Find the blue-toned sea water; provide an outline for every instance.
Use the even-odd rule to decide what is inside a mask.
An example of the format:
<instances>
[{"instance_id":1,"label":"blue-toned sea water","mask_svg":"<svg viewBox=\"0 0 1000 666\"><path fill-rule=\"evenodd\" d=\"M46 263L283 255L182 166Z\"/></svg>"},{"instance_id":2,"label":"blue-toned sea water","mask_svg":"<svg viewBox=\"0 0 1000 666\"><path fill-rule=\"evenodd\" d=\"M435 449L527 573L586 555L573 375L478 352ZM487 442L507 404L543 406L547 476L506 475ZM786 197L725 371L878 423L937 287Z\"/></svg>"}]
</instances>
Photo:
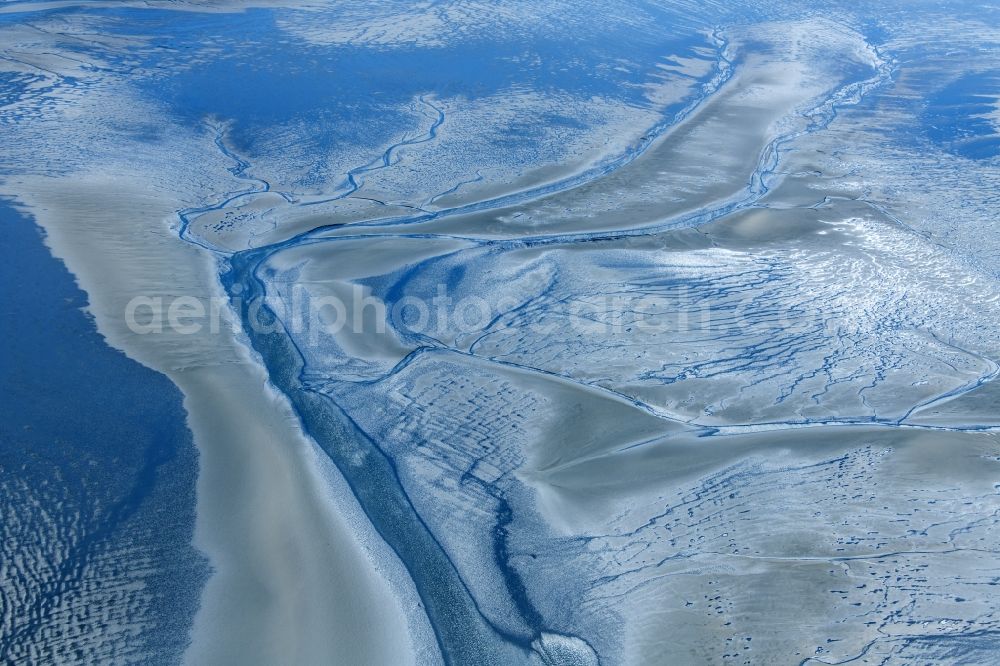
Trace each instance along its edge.
<instances>
[{"instance_id":1,"label":"blue-toned sea water","mask_svg":"<svg viewBox=\"0 0 1000 666\"><path fill-rule=\"evenodd\" d=\"M197 454L186 421L180 392L170 381L107 345L86 310L87 299L63 264L51 256L32 220L4 202L0 207L3 241L0 245L0 315L4 337L0 365L0 483L5 508L0 533L3 568L0 658L4 663L72 663L98 646L100 653L134 662L175 661L184 648L209 566L192 545ZM130 626L144 627L140 635L130 633Z\"/></svg>"}]
</instances>

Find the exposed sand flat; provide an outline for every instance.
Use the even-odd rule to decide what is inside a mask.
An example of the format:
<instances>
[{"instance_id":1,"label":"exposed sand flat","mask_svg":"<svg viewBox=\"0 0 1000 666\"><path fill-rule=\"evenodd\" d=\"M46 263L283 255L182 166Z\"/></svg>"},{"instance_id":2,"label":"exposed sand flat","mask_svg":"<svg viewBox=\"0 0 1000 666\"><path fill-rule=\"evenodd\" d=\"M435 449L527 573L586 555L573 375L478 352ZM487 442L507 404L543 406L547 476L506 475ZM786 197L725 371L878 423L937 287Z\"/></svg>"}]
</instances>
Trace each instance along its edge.
<instances>
[{"instance_id":1,"label":"exposed sand flat","mask_svg":"<svg viewBox=\"0 0 1000 666\"><path fill-rule=\"evenodd\" d=\"M845 78L843 72L825 74L815 69L816 63L803 53L799 34L809 27L795 23L768 27L750 36L736 32L727 55L739 59L723 84L632 161L583 183L520 202L443 210L435 220L419 221L419 215L395 225L390 214L375 225L378 233L429 233L481 238L522 238L561 234L633 231L668 222L698 223L698 216L709 210L725 213L749 202L766 190L761 180L775 166L779 147L829 116L831 104L849 102L853 89L876 84L887 75L878 59L854 33L833 31L818 38L822 46L854 67L856 80ZM364 233L366 229L348 225L324 230L323 236ZM769 48L757 50L746 48L740 41L765 40ZM271 235L281 234L280 226Z\"/></svg>"},{"instance_id":2,"label":"exposed sand flat","mask_svg":"<svg viewBox=\"0 0 1000 666\"><path fill-rule=\"evenodd\" d=\"M480 603L479 613L515 633L574 609L572 630L620 663L728 663L802 663L812 655L837 663L867 652L890 655L942 617L941 632L988 625L992 611L950 590L985 585L997 550L989 534L997 513L995 433L972 431L993 394L984 388L997 374L995 334L989 334L995 291L952 257L861 201L819 169L800 167L785 179L778 149L801 149L845 107L888 78L888 67L854 35L832 31L841 56L855 58L833 85L797 47L809 42L804 26L792 24L766 55L746 58L716 95L634 162L578 187L510 205L421 220L332 227L303 240L256 253L243 278L260 281L274 303L286 299L292 283L318 296L347 294L352 283L370 285L389 302L401 294L432 299L442 284L453 299L479 298L494 314L460 336L447 327L423 335L399 327L365 347L340 334L335 345L304 354L312 390L325 391L361 432L392 455L399 481ZM509 571L529 589L559 590L531 597L527 612ZM644 331L637 322L652 311L665 327ZM498 523L509 538L499 546L487 536ZM580 328L580 303L591 326ZM480 563L493 560L504 577ZM683 321L700 310L705 321Z\"/></svg>"},{"instance_id":3,"label":"exposed sand flat","mask_svg":"<svg viewBox=\"0 0 1000 666\"><path fill-rule=\"evenodd\" d=\"M108 342L143 363L166 374L183 390L191 428L200 452L196 544L207 553L215 571L205 590L188 659L191 664L216 663L412 663L422 652L410 636L415 630L418 640L433 641L420 619L406 616L400 604L413 597L391 557L372 533L350 494L332 478L321 479L313 443L304 437L286 401L267 389L265 372L230 333L187 335L170 332L140 336L129 331L123 319L127 301L134 295L212 296L214 260L177 238L167 225L174 203L149 195L149 187L96 177L78 177L71 182L46 179L21 179L16 192L46 231L53 254L64 260L90 298L90 309ZM391 586L384 576L394 572ZM336 509L329 501L336 492Z\"/></svg>"},{"instance_id":4,"label":"exposed sand flat","mask_svg":"<svg viewBox=\"0 0 1000 666\"><path fill-rule=\"evenodd\" d=\"M625 160L613 143L604 170L527 170L537 182L485 178L474 165L455 186L424 177L454 151L480 156L478 144L448 148L444 103L406 92L403 106L426 106L425 123L361 140L373 161L313 163L318 144L274 158L309 126L308 120L257 144L240 136L241 108L231 122L197 114L152 141L130 119L161 112L141 89L65 86L73 108L61 120L32 125L27 137L52 148L37 159L69 179L22 177L6 185L50 231L50 242L92 295L92 310L110 343L169 375L183 390L202 460L197 541L214 563L188 657L189 663L464 663L627 664L927 662L953 655L949 640L989 648L998 632L996 597L999 509L997 281L867 196L884 175L833 159L837 121L862 108L865 95L893 85L893 59L872 46L879 38L824 20L755 24L715 37L703 63L721 74L681 121ZM243 332L136 334L124 326L125 303L134 295L220 298L225 288ZM323 314L300 326L296 295L355 305L359 290L393 306L411 298L427 306L427 327L344 309L345 328L313 340ZM311 47L348 39L393 48L410 35L376 23L377 32L316 28ZM120 125L141 136L137 158L117 146L93 157L76 146L108 143L102 132ZM17 73L69 66L73 81L90 70L39 54L13 64ZM262 332L250 323L258 295L284 324ZM487 311L470 324L434 301L443 296ZM433 44L436 23L418 15L409 26ZM247 39L256 48L274 33L267 22ZM262 104L263 122L243 132L268 132L275 120ZM301 65L274 58L278 78ZM305 191L290 185L300 171L311 174ZM306 70L310 100L319 70ZM897 140L887 132L871 150Z\"/></svg>"},{"instance_id":5,"label":"exposed sand flat","mask_svg":"<svg viewBox=\"0 0 1000 666\"><path fill-rule=\"evenodd\" d=\"M859 426L750 434L701 440L682 440L637 450L535 481L560 497L559 521L573 515L604 535L594 540L591 546L629 555L608 570L625 570L624 575L599 581L591 590L592 604L627 593L623 663L659 663L665 653L673 664L703 664L723 654L748 657L752 663L797 663L814 654L827 664L848 660L868 650L883 659L896 654L900 664L920 662L918 645L909 660L896 652L909 649L914 635L944 639L976 624L990 610L975 597L980 585L990 585L996 554L990 534L1000 502L994 486L998 471L996 434L933 432ZM853 618L864 611L865 623Z\"/></svg>"},{"instance_id":6,"label":"exposed sand flat","mask_svg":"<svg viewBox=\"0 0 1000 666\"><path fill-rule=\"evenodd\" d=\"M228 253L279 244L318 228L410 225L413 232L423 229L484 236L495 235L497 221L509 217L523 223L552 207L558 210L580 198L597 207L583 221L588 222L609 203L607 189L627 184L639 194L627 210L616 212L615 225L637 210L650 211L650 193L672 179L670 195L656 198L656 216L675 210L690 210L705 187L714 193L733 194L753 167L767 134L768 124L823 87L816 85L801 91L792 64L783 63L788 80L777 80L767 69L776 65L773 59L755 58L736 74L737 81L719 89L733 72L724 41L716 37L715 49L702 54L692 76L667 76L653 88L662 106L646 109L623 109L601 98L590 100L587 112L602 117L603 130L566 136L559 147L567 155L562 162L509 173L498 168L455 161L455 151L473 153L475 146L460 149L468 140L492 137L482 126L524 116L544 116L559 100L508 95L458 104L420 98L415 106L424 113L418 131L386 146L381 157L351 169L346 178L325 192L293 197L275 192L284 186L268 172L277 164L254 161L253 173L268 174L255 191L242 193L219 205L185 214L188 238ZM730 175L725 168L729 151L719 147L738 138L724 120L742 113L738 152L745 168ZM459 181L443 192L432 194L443 183L426 172L440 170ZM687 174L675 165L679 159L699 160L708 154L712 159ZM756 101L732 101L745 98L744 87L766 79L765 90L755 92ZM216 145L233 159L243 159L229 151L225 129L220 127ZM771 109L760 109L760 98L769 94L782 100ZM412 224L440 215L448 219L427 224ZM676 190L694 189L678 199ZM705 80L700 91L694 83ZM474 169L472 176L460 168Z\"/></svg>"},{"instance_id":7,"label":"exposed sand flat","mask_svg":"<svg viewBox=\"0 0 1000 666\"><path fill-rule=\"evenodd\" d=\"M336 507L325 499L319 456L302 437L293 435L297 420L282 397L263 388L266 379L260 367L248 364L196 369L173 376L187 397L191 426L202 443L199 485L203 500L199 505L199 542L213 557L218 572L209 580L188 656L189 663L402 664L417 663L397 598L372 562L358 535L359 530L370 542L363 516L349 493L340 487Z\"/></svg>"}]
</instances>

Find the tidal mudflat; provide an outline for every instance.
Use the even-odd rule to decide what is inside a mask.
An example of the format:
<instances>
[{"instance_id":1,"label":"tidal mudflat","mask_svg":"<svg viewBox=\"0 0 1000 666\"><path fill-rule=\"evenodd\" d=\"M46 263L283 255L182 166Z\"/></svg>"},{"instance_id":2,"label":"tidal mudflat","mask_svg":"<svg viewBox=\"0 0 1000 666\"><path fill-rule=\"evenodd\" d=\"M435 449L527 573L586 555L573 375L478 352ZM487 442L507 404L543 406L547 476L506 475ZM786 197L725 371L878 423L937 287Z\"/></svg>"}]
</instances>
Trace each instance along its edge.
<instances>
[{"instance_id":1,"label":"tidal mudflat","mask_svg":"<svg viewBox=\"0 0 1000 666\"><path fill-rule=\"evenodd\" d=\"M10 3L0 11L0 192L45 231L45 246L74 276L73 325L48 325L42 338L28 324L60 295L23 276L56 262L38 245L8 269L16 343L5 350L5 430L0 478L3 514L3 657L94 662L238 663L675 664L994 663L1000 651L996 572L1000 566L1000 357L997 226L1000 156L1000 14L992 7L778 3L622 3L612 8L555 2L302 4L239 2ZM142 459L141 435L153 424L169 437L173 463L154 475L113 477L141 514L142 532L80 511L33 481L40 461L59 461L58 484L91 488L90 470ZM49 358L87 327L97 349L85 397ZM57 585L31 543L62 553ZM85 547L92 540L120 564L101 568ZM29 221L11 216L9 237L24 244ZM60 609L85 605L103 620ZM118 438L95 437L88 418ZM132 412L114 406L133 391Z\"/></svg>"}]
</instances>

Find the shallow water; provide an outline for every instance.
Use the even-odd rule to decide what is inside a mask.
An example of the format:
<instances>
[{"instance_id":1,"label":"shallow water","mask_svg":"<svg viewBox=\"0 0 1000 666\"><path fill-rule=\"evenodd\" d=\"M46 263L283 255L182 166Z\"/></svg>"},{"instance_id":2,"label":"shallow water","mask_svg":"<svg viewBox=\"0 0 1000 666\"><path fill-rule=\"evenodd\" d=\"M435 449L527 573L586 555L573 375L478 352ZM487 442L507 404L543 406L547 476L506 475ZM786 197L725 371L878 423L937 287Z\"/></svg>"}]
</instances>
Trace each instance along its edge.
<instances>
[{"instance_id":1,"label":"shallow water","mask_svg":"<svg viewBox=\"0 0 1000 666\"><path fill-rule=\"evenodd\" d=\"M4 8L0 119L13 140L0 168L3 191L34 213L93 300L95 320L110 343L169 376L183 390L201 460L196 542L217 568L202 595L186 660L199 664L236 655L241 662L488 663L988 663L997 629L995 594L1000 352L996 242L999 20L994 9L888 3L877 10L826 2L822 11L793 3L622 5L613 13L559 2L336 5L154 3ZM186 297L192 329L133 326L127 304L167 308ZM96 655L119 652L101 627L76 623ZM188 625L152 626L140 634L185 646ZM43 614L39 622L60 632L66 622Z\"/></svg>"},{"instance_id":2,"label":"shallow water","mask_svg":"<svg viewBox=\"0 0 1000 666\"><path fill-rule=\"evenodd\" d=\"M0 299L6 333L1 367L3 400L0 406L0 477L3 501L2 554L4 562L0 659L8 663L69 662L84 654L134 661L180 658L209 566L192 545L197 454L185 420L181 393L167 379L108 347L83 309L88 302L62 263L50 257L37 226L4 203L0 213L4 237L0 270L4 285Z\"/></svg>"}]
</instances>

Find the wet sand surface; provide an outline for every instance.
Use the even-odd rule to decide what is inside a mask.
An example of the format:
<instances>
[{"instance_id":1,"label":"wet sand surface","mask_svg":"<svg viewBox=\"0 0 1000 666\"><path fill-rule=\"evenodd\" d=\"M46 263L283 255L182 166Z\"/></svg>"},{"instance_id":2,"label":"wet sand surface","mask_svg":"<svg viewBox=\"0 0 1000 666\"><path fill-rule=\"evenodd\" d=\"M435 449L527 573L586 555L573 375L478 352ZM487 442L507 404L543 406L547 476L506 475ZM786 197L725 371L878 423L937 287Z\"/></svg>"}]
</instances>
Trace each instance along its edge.
<instances>
[{"instance_id":1,"label":"wet sand surface","mask_svg":"<svg viewBox=\"0 0 1000 666\"><path fill-rule=\"evenodd\" d=\"M872 128L918 95L883 45L852 22L807 18L703 26L681 84L665 92L684 102L627 117L629 136L604 150L589 134L559 163L511 168L484 149L435 153L479 100L416 95L404 106L406 125L346 168L334 168L295 141L269 153L242 135L239 120L173 117L124 86L60 91L56 98L84 120L57 136L66 155L98 116L146 151L143 164L112 152L79 161L69 175L18 173L0 187L29 209L90 298L90 311L107 343L168 377L184 392L187 419L200 453L195 541L212 565L186 656L188 663L323 663L747 664L983 662L995 645L999 441L997 282L988 186L998 174L995 162L961 163L979 178L957 223L948 196L921 198L926 182L887 157L917 150ZM137 333L122 320L132 297L153 295L215 303L223 324L218 331ZM149 148L126 121L144 109L173 128L159 148ZM59 44L40 37L33 65L84 71L46 54ZM386 49L393 32L363 23L359 31ZM336 30L302 32L312 44L340 43ZM439 183L453 161L473 165ZM360 294L385 308L355 309ZM342 313L308 305L348 303ZM907 54L902 36L887 44Z\"/></svg>"}]
</instances>

